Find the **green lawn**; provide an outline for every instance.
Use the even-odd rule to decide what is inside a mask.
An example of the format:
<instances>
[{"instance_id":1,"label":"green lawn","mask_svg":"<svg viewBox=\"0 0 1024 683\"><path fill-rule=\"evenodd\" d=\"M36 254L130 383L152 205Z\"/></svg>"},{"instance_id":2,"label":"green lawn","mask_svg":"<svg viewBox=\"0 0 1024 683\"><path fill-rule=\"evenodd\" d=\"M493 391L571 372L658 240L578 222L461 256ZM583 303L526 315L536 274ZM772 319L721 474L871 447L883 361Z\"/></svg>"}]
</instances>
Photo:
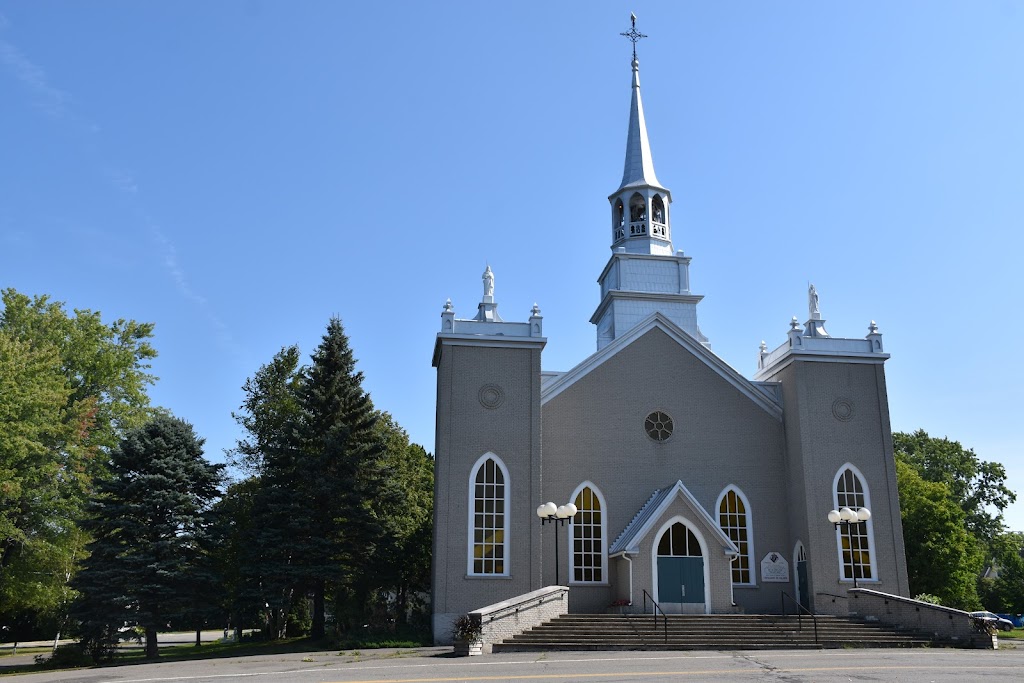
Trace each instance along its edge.
<instances>
[{"instance_id":1,"label":"green lawn","mask_svg":"<svg viewBox=\"0 0 1024 683\"><path fill-rule=\"evenodd\" d=\"M296 638L272 641L244 641L240 643L224 642L205 643L199 647L189 644L160 647L160 660L178 661L303 652L335 652L340 655L359 657L359 650L370 651L381 648L395 648L412 649L432 644L426 636L407 638L396 637L392 634L379 635L367 634L363 638L342 640L332 639L315 640L308 638ZM138 664L146 661L144 647L129 647L121 650L109 666ZM48 670L53 670L44 665L30 664L18 666L0 668L0 675ZM52 650L48 647L38 648L18 648L18 654L47 654ZM0 656L13 654L8 650L4 650Z\"/></svg>"}]
</instances>

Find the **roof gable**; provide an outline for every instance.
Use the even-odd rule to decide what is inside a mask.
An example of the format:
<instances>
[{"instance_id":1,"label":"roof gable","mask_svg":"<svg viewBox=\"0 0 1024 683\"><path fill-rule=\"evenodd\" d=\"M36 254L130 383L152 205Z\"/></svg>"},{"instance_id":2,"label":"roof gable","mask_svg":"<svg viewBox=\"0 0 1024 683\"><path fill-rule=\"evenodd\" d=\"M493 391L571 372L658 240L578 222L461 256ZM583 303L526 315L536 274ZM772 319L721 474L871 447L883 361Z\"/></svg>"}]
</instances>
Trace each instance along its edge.
<instances>
[{"instance_id":1,"label":"roof gable","mask_svg":"<svg viewBox=\"0 0 1024 683\"><path fill-rule=\"evenodd\" d=\"M697 518L718 542L729 556L738 554L738 550L732 540L728 537L680 480L673 485L661 490L656 490L610 547L609 557L620 553L637 554L641 542L654 527L667 509L676 500L683 500L692 510Z\"/></svg>"},{"instance_id":2,"label":"roof gable","mask_svg":"<svg viewBox=\"0 0 1024 683\"><path fill-rule=\"evenodd\" d=\"M659 329L749 399L778 421L782 421L782 406L757 385L747 379L692 337L660 313L656 312L599 351L585 359L571 370L560 375L543 386L541 393L541 405L554 398L653 329Z\"/></svg>"}]
</instances>

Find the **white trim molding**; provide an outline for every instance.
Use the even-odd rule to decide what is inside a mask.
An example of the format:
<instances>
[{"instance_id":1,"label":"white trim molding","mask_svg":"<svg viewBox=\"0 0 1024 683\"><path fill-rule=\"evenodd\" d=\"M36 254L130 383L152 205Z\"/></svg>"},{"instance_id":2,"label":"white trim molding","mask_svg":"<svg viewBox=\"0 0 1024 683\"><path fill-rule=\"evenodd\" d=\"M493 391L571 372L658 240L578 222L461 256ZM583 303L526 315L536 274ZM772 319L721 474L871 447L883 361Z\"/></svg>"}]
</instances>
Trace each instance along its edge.
<instances>
[{"instance_id":1,"label":"white trim molding","mask_svg":"<svg viewBox=\"0 0 1024 683\"><path fill-rule=\"evenodd\" d=\"M851 463L847 462L839 467L833 479L831 492L834 509L839 509L838 492L838 484L844 472L848 469L860 483L864 498L864 503L862 507L871 508L870 490L866 478L859 469ZM858 582L870 583L879 581L877 562L877 554L873 528L873 519L869 519L866 523L865 533L867 540L870 560L869 565L871 578L857 578ZM842 542L842 527L838 526L835 531L839 574L839 582L844 583L853 583L855 579L845 577Z\"/></svg>"},{"instance_id":2,"label":"white trim molding","mask_svg":"<svg viewBox=\"0 0 1024 683\"><path fill-rule=\"evenodd\" d=\"M661 525L654 536L651 546L652 586L655 601L661 603L662 601L659 595L658 572L658 550L661 538L674 524L680 523L695 535L701 550L704 579L704 614L711 614L711 597L710 558L708 545L697 524L679 514L671 518Z\"/></svg>"},{"instance_id":3,"label":"white trim molding","mask_svg":"<svg viewBox=\"0 0 1024 683\"><path fill-rule=\"evenodd\" d=\"M600 540L601 544L600 559L600 579L595 581L575 581L575 539L577 524L574 520L570 523L568 535L569 543L567 555L568 567L568 585L606 585L610 583L608 572L608 559L609 541L607 533L607 505L605 497L598 487L592 482L588 480L583 482L575 489L570 497L569 502L575 503L576 498L588 487L600 506ZM581 506L580 512L584 511Z\"/></svg>"},{"instance_id":4,"label":"white trim molding","mask_svg":"<svg viewBox=\"0 0 1024 683\"><path fill-rule=\"evenodd\" d=\"M511 479L507 468L500 457L489 451L481 456L471 467L468 480L467 513L467 577L480 578L488 578L509 577L511 561L509 553L511 547L510 538L510 521ZM475 513L476 493L475 488L477 475L488 460L493 460L503 477L502 542L502 572L484 573L476 572L474 565L475 538L474 537L476 526Z\"/></svg>"},{"instance_id":5,"label":"white trim molding","mask_svg":"<svg viewBox=\"0 0 1024 683\"><path fill-rule=\"evenodd\" d=\"M737 586L748 587L756 587L758 577L754 559L756 556L754 543L753 518L752 508L748 499L741 489L736 484L730 484L721 491L714 508L716 519L721 529L721 504L731 490L743 504L747 539L747 556L750 581L733 584ZM736 557L740 557L743 553L738 553ZM740 545L736 544L738 550ZM735 562L736 558L731 561Z\"/></svg>"}]
</instances>

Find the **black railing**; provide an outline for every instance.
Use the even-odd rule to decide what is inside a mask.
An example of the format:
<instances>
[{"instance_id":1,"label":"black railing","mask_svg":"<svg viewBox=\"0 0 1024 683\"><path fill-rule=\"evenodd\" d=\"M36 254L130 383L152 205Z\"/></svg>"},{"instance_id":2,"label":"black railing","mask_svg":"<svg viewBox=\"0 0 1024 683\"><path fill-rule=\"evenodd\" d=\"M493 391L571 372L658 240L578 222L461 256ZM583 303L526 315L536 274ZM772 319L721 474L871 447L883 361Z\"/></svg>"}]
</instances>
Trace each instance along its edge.
<instances>
[{"instance_id":1,"label":"black railing","mask_svg":"<svg viewBox=\"0 0 1024 683\"><path fill-rule=\"evenodd\" d=\"M846 596L825 592L818 592L817 595L826 596L831 597L833 604L836 599L840 599L849 600L848 596Z\"/></svg>"},{"instance_id":2,"label":"black railing","mask_svg":"<svg viewBox=\"0 0 1024 683\"><path fill-rule=\"evenodd\" d=\"M644 601L644 612L646 614L648 598L654 607L652 613L654 617L655 629L655 635L657 630L658 612L660 611L664 620L664 643L667 644L667 630L668 622L667 615L661 607L645 589L643 589Z\"/></svg>"},{"instance_id":3,"label":"black railing","mask_svg":"<svg viewBox=\"0 0 1024 683\"><path fill-rule=\"evenodd\" d=\"M524 606L534 607L538 607L552 600L564 600L568 590L556 591L517 602L504 605L494 610L488 617L489 622L519 613Z\"/></svg>"},{"instance_id":4,"label":"black railing","mask_svg":"<svg viewBox=\"0 0 1024 683\"><path fill-rule=\"evenodd\" d=\"M781 591L781 595L782 617L787 616L786 609L786 598L790 599L796 607L796 613L798 617L798 629L802 632L802 613L805 613L812 618L814 629L814 636L816 645L819 641L818 634L818 627L816 617L813 613L801 604L794 598L784 591Z\"/></svg>"}]
</instances>

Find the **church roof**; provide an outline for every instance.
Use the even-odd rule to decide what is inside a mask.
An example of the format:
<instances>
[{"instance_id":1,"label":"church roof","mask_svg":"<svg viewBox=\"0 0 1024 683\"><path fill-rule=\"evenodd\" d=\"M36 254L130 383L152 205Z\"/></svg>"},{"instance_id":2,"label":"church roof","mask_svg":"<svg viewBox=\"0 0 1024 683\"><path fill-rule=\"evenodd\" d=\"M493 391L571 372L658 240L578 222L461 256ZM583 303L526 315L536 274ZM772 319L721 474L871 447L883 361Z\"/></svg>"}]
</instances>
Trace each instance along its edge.
<instances>
[{"instance_id":1,"label":"church roof","mask_svg":"<svg viewBox=\"0 0 1024 683\"><path fill-rule=\"evenodd\" d=\"M680 480L673 485L664 489L656 490L610 547L609 557L621 553L636 554L639 550L639 544L662 516L671 503L680 498L686 501L695 514L707 529L725 550L726 554L733 555L737 554L738 550L733 542L721 529Z\"/></svg>"},{"instance_id":2,"label":"church roof","mask_svg":"<svg viewBox=\"0 0 1024 683\"><path fill-rule=\"evenodd\" d=\"M649 186L661 187L655 173L644 114L639 81L639 61L634 58L632 65L632 94L623 177L619 189Z\"/></svg>"},{"instance_id":3,"label":"church roof","mask_svg":"<svg viewBox=\"0 0 1024 683\"><path fill-rule=\"evenodd\" d=\"M660 329L726 381L774 418L781 421L783 414L781 402L775 398L777 394L747 379L698 341L659 312L655 312L627 332L584 360L572 369L542 384L541 393L542 406L623 350L652 329Z\"/></svg>"}]
</instances>

